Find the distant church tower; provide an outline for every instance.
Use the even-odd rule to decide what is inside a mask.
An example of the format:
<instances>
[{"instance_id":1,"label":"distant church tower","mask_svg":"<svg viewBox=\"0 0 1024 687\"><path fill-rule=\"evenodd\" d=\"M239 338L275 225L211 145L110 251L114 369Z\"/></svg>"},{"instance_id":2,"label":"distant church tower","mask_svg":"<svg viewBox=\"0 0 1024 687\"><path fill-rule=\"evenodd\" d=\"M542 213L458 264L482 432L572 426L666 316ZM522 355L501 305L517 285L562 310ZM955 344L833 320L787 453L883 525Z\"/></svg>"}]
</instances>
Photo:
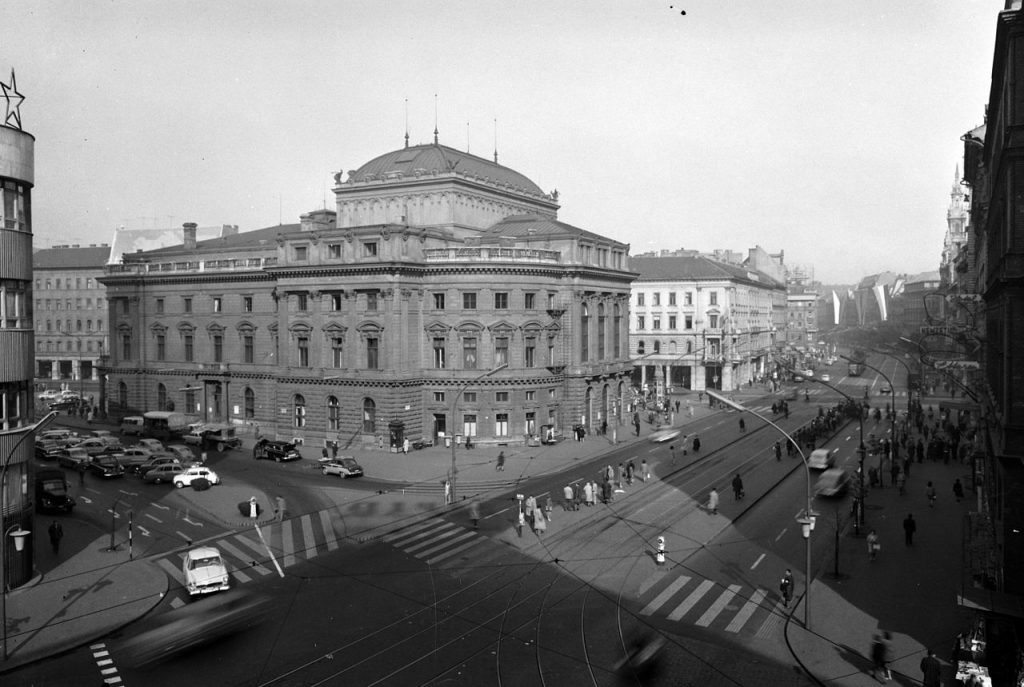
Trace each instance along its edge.
<instances>
[{"instance_id":1,"label":"distant church tower","mask_svg":"<svg viewBox=\"0 0 1024 687\"><path fill-rule=\"evenodd\" d=\"M967 226L969 214L968 202L960 183L959 167L957 166L950 195L951 199L947 212L947 230L945 235L940 266L940 272L943 284L952 284L955 280L955 261L963 245L967 245Z\"/></svg>"}]
</instances>

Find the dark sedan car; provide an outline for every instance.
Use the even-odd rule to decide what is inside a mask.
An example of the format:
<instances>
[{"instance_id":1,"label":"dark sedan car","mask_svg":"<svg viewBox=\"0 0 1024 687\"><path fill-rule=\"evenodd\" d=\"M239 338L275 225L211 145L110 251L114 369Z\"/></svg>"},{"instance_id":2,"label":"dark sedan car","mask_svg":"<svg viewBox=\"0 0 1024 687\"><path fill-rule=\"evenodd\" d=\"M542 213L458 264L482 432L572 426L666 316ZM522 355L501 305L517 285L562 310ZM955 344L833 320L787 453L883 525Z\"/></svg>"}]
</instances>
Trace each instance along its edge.
<instances>
[{"instance_id":1,"label":"dark sedan car","mask_svg":"<svg viewBox=\"0 0 1024 687\"><path fill-rule=\"evenodd\" d=\"M93 456L87 465L87 469L97 475L104 478L115 478L124 476L125 470L116 457L108 455L101 455L99 456Z\"/></svg>"}]
</instances>

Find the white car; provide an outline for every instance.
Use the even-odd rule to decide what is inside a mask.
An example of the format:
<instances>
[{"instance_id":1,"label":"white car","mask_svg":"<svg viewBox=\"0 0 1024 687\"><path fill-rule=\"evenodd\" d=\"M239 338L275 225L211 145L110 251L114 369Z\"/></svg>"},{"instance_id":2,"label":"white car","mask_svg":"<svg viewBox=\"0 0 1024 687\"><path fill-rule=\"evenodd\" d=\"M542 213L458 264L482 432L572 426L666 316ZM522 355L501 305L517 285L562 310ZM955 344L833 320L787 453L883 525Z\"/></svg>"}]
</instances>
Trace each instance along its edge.
<instances>
[{"instance_id":1,"label":"white car","mask_svg":"<svg viewBox=\"0 0 1024 687\"><path fill-rule=\"evenodd\" d=\"M827 470L833 467L835 463L836 455L839 449L814 449L808 459L808 468L814 470Z\"/></svg>"},{"instance_id":2,"label":"white car","mask_svg":"<svg viewBox=\"0 0 1024 687\"><path fill-rule=\"evenodd\" d=\"M828 374L823 374L821 375L820 376L820 380L824 382L830 382L830 375Z\"/></svg>"},{"instance_id":3,"label":"white car","mask_svg":"<svg viewBox=\"0 0 1024 687\"><path fill-rule=\"evenodd\" d=\"M343 478L354 477L363 475L363 469L352 457L340 457L321 463L322 473L325 475L335 474Z\"/></svg>"},{"instance_id":4,"label":"white car","mask_svg":"<svg viewBox=\"0 0 1024 687\"><path fill-rule=\"evenodd\" d=\"M175 487L179 489L191 485L193 481L201 478L207 480L211 485L220 484L220 479L214 471L202 465L194 465L189 467L183 472L174 476L173 482Z\"/></svg>"},{"instance_id":5,"label":"white car","mask_svg":"<svg viewBox=\"0 0 1024 687\"><path fill-rule=\"evenodd\" d=\"M60 398L61 392L57 390L49 389L39 394L38 399L44 402L50 402Z\"/></svg>"},{"instance_id":6,"label":"white car","mask_svg":"<svg viewBox=\"0 0 1024 687\"><path fill-rule=\"evenodd\" d=\"M654 443L662 443L670 441L679 437L682 435L682 429L678 428L670 428L668 429L659 430L649 435L648 440Z\"/></svg>"},{"instance_id":7,"label":"white car","mask_svg":"<svg viewBox=\"0 0 1024 687\"><path fill-rule=\"evenodd\" d=\"M183 563L183 573L187 590L191 596L205 594L229 589L229 575L219 550L214 547L199 547L188 551L185 555Z\"/></svg>"}]
</instances>

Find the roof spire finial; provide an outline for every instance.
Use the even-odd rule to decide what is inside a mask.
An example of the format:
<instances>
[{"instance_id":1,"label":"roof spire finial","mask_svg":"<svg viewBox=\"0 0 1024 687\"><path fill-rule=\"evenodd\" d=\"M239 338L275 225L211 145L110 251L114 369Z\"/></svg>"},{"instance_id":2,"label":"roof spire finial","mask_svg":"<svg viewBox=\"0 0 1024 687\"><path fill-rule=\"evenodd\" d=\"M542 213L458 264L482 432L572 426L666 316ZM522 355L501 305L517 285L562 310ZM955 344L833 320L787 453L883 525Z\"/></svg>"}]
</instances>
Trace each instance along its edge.
<instances>
[{"instance_id":1,"label":"roof spire finial","mask_svg":"<svg viewBox=\"0 0 1024 687\"><path fill-rule=\"evenodd\" d=\"M434 141L434 145L438 144L438 130L437 119L438 121L437 112L437 94L435 93L435 118Z\"/></svg>"},{"instance_id":2,"label":"roof spire finial","mask_svg":"<svg viewBox=\"0 0 1024 687\"><path fill-rule=\"evenodd\" d=\"M408 98L405 98L405 137L405 148L409 148L409 134L408 111Z\"/></svg>"},{"instance_id":3,"label":"roof spire finial","mask_svg":"<svg viewBox=\"0 0 1024 687\"><path fill-rule=\"evenodd\" d=\"M498 161L497 138L497 121L494 117L494 146L495 144L494 153L494 161L497 165Z\"/></svg>"}]
</instances>

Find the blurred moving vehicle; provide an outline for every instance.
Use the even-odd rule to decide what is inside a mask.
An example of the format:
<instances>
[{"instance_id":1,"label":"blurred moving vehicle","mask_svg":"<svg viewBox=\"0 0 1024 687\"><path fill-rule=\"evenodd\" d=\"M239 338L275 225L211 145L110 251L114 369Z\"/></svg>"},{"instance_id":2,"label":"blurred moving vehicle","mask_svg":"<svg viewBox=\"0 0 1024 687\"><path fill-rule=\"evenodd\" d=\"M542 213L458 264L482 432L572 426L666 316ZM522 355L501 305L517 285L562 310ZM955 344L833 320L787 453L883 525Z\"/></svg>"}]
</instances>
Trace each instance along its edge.
<instances>
[{"instance_id":1,"label":"blurred moving vehicle","mask_svg":"<svg viewBox=\"0 0 1024 687\"><path fill-rule=\"evenodd\" d=\"M814 449L808 459L808 468L814 470L826 470L834 466L838 449Z\"/></svg>"},{"instance_id":2,"label":"blurred moving vehicle","mask_svg":"<svg viewBox=\"0 0 1024 687\"><path fill-rule=\"evenodd\" d=\"M167 660L196 647L209 645L219 638L242 631L262 623L270 610L270 598L238 590L229 590L157 616L151 621L134 630L130 638L122 642L114 642L114 654L129 664L142 666Z\"/></svg>"},{"instance_id":3,"label":"blurred moving vehicle","mask_svg":"<svg viewBox=\"0 0 1024 687\"><path fill-rule=\"evenodd\" d=\"M337 475L343 478L362 476L364 473L363 468L351 457L339 457L322 463L321 464L323 475Z\"/></svg>"},{"instance_id":4,"label":"blurred moving vehicle","mask_svg":"<svg viewBox=\"0 0 1024 687\"><path fill-rule=\"evenodd\" d=\"M220 484L221 481L218 475L212 470L202 465L193 465L173 477L173 482L175 487L180 489L191 485L195 481L201 479L206 479L211 485Z\"/></svg>"},{"instance_id":5,"label":"blurred moving vehicle","mask_svg":"<svg viewBox=\"0 0 1024 687\"><path fill-rule=\"evenodd\" d=\"M297 460L302 458L294 443L286 441L281 441L264 439L260 439L255 445L253 449L253 457L256 459L271 459L278 462L292 460Z\"/></svg>"},{"instance_id":6,"label":"blurred moving vehicle","mask_svg":"<svg viewBox=\"0 0 1024 687\"><path fill-rule=\"evenodd\" d=\"M830 375L826 373L821 375L820 376L821 381L826 382L830 382Z\"/></svg>"},{"instance_id":7,"label":"blurred moving vehicle","mask_svg":"<svg viewBox=\"0 0 1024 687\"><path fill-rule=\"evenodd\" d=\"M659 430L652 433L648 438L649 441L655 443L662 443L678 438L682 433L682 429L678 428L669 428L667 429Z\"/></svg>"},{"instance_id":8,"label":"blurred moving vehicle","mask_svg":"<svg viewBox=\"0 0 1024 687\"><path fill-rule=\"evenodd\" d=\"M849 485L851 476L849 472L842 468L830 468L822 473L815 485L815 496L828 497L839 496L843 494Z\"/></svg>"}]
</instances>

